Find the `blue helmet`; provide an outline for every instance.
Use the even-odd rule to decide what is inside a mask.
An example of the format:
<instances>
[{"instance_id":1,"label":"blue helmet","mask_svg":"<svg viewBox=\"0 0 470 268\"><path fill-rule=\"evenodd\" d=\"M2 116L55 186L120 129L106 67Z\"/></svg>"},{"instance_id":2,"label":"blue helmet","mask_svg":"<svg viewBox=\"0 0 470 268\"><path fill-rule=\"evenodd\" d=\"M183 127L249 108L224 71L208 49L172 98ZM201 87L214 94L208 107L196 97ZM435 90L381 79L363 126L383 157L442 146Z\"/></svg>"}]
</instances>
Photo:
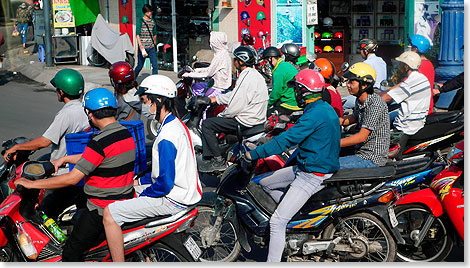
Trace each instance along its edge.
<instances>
[{"instance_id":1,"label":"blue helmet","mask_svg":"<svg viewBox=\"0 0 470 268\"><path fill-rule=\"evenodd\" d=\"M115 97L113 93L110 91L104 88L95 88L86 93L83 99L83 101L82 106L87 109L94 111L104 108L108 108L109 107L113 108L117 108L117 102Z\"/></svg>"},{"instance_id":2,"label":"blue helmet","mask_svg":"<svg viewBox=\"0 0 470 268\"><path fill-rule=\"evenodd\" d=\"M418 51L418 52L423 54L427 52L431 46L431 45L428 39L425 37L421 35L414 35L409 38L409 42L411 46L417 47Z\"/></svg>"}]
</instances>

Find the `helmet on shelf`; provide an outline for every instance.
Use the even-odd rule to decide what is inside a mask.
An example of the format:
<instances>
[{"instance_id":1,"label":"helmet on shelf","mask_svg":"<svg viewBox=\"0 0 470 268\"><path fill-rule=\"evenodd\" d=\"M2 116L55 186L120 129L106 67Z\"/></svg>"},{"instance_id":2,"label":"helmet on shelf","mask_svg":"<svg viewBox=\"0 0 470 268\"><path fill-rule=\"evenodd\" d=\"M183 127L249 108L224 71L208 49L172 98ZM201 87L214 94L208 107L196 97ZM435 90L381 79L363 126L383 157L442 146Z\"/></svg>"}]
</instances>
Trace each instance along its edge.
<instances>
[{"instance_id":1,"label":"helmet on shelf","mask_svg":"<svg viewBox=\"0 0 470 268\"><path fill-rule=\"evenodd\" d=\"M331 33L327 32L325 32L322 34L322 38L325 39L330 39L331 37Z\"/></svg>"},{"instance_id":2,"label":"helmet on shelf","mask_svg":"<svg viewBox=\"0 0 470 268\"><path fill-rule=\"evenodd\" d=\"M317 39L321 37L321 35L317 32L315 32L314 35L315 39Z\"/></svg>"},{"instance_id":3,"label":"helmet on shelf","mask_svg":"<svg viewBox=\"0 0 470 268\"><path fill-rule=\"evenodd\" d=\"M322 53L323 51L319 46L315 46L314 48L314 52L317 53Z\"/></svg>"},{"instance_id":4,"label":"helmet on shelf","mask_svg":"<svg viewBox=\"0 0 470 268\"><path fill-rule=\"evenodd\" d=\"M333 26L333 22L332 18L328 17L325 17L323 20L323 26L324 26L328 27Z\"/></svg>"},{"instance_id":5,"label":"helmet on shelf","mask_svg":"<svg viewBox=\"0 0 470 268\"><path fill-rule=\"evenodd\" d=\"M337 32L334 34L334 38L338 39L342 39L343 35L343 33L341 32Z\"/></svg>"},{"instance_id":6,"label":"helmet on shelf","mask_svg":"<svg viewBox=\"0 0 470 268\"><path fill-rule=\"evenodd\" d=\"M341 53L343 50L342 46L336 46L334 50L336 52Z\"/></svg>"},{"instance_id":7,"label":"helmet on shelf","mask_svg":"<svg viewBox=\"0 0 470 268\"><path fill-rule=\"evenodd\" d=\"M331 46L327 45L328 46L324 46L323 51L326 52L332 52L333 50Z\"/></svg>"}]
</instances>

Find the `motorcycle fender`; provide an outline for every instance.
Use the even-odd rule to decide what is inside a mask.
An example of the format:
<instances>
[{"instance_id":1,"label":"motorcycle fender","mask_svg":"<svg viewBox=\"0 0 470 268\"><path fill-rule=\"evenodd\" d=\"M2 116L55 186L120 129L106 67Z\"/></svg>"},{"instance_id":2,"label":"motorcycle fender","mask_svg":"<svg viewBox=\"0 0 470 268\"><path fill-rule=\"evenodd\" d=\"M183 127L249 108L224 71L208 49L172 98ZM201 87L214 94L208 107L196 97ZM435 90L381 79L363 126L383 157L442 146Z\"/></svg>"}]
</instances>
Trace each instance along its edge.
<instances>
[{"instance_id":1,"label":"motorcycle fender","mask_svg":"<svg viewBox=\"0 0 470 268\"><path fill-rule=\"evenodd\" d=\"M389 213L386 206L377 206L368 209L369 213L379 217L386 225L391 232L392 235L395 239L398 244L403 245L405 244L405 241L400 233L400 232L397 227L398 226L392 227L390 220Z\"/></svg>"},{"instance_id":2,"label":"motorcycle fender","mask_svg":"<svg viewBox=\"0 0 470 268\"><path fill-rule=\"evenodd\" d=\"M239 236L239 240L240 244L245 251L247 252L251 252L251 246L249 245L246 232L243 226L239 224L239 221L235 210L235 206L231 205L227 214L227 218L233 225L236 231L236 232Z\"/></svg>"},{"instance_id":3,"label":"motorcycle fender","mask_svg":"<svg viewBox=\"0 0 470 268\"><path fill-rule=\"evenodd\" d=\"M203 193L201 200L196 204L199 206L214 206L217 199L217 194L215 191L212 191L208 192L203 192Z\"/></svg>"},{"instance_id":4,"label":"motorcycle fender","mask_svg":"<svg viewBox=\"0 0 470 268\"><path fill-rule=\"evenodd\" d=\"M410 193L404 195L401 199L397 204L397 205L401 205L417 203L422 204L428 207L431 211L435 217L439 217L443 215L444 211L442 205L439 200L435 194L432 190L428 188L429 189L425 189Z\"/></svg>"},{"instance_id":5,"label":"motorcycle fender","mask_svg":"<svg viewBox=\"0 0 470 268\"><path fill-rule=\"evenodd\" d=\"M185 258L188 260L193 260L192 256L190 254L184 246L184 242L186 238L186 236L184 232L179 232L181 233L172 233L163 237L159 240L156 241L165 244L173 249L179 253Z\"/></svg>"}]
</instances>

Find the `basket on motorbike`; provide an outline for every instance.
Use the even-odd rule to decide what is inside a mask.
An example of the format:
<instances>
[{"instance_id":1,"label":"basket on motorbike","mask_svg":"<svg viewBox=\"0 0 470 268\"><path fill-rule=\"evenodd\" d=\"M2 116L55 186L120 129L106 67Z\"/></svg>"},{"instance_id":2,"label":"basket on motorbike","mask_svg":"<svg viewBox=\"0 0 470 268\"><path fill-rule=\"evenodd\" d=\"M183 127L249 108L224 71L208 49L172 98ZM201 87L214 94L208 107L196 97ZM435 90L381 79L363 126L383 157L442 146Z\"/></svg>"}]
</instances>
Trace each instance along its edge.
<instances>
[{"instance_id":1,"label":"basket on motorbike","mask_svg":"<svg viewBox=\"0 0 470 268\"><path fill-rule=\"evenodd\" d=\"M135 174L146 171L147 168L146 155L145 138L143 122L141 121L119 121L120 124L124 126L129 130L131 134L134 139L136 146L136 157L134 171ZM91 140L93 135L100 133L97 131L86 131L88 132L70 133L65 136L67 155L74 155L83 153L87 144ZM72 170L75 165L69 164L69 170Z\"/></svg>"}]
</instances>

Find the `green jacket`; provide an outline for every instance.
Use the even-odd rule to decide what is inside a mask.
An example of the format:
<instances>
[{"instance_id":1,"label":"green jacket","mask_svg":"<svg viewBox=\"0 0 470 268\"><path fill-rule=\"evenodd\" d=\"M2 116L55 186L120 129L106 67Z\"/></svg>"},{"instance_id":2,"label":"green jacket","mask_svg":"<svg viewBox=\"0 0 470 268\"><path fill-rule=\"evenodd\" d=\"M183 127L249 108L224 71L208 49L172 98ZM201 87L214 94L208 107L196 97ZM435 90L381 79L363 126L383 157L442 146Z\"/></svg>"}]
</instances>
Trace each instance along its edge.
<instances>
[{"instance_id":1,"label":"green jacket","mask_svg":"<svg viewBox=\"0 0 470 268\"><path fill-rule=\"evenodd\" d=\"M280 100L280 106L290 110L303 110L298 107L296 102L294 88L287 88L287 82L294 78L298 72L296 68L290 63L284 61L280 59L273 70L273 88L270 94L269 98L268 107L275 105Z\"/></svg>"}]
</instances>

